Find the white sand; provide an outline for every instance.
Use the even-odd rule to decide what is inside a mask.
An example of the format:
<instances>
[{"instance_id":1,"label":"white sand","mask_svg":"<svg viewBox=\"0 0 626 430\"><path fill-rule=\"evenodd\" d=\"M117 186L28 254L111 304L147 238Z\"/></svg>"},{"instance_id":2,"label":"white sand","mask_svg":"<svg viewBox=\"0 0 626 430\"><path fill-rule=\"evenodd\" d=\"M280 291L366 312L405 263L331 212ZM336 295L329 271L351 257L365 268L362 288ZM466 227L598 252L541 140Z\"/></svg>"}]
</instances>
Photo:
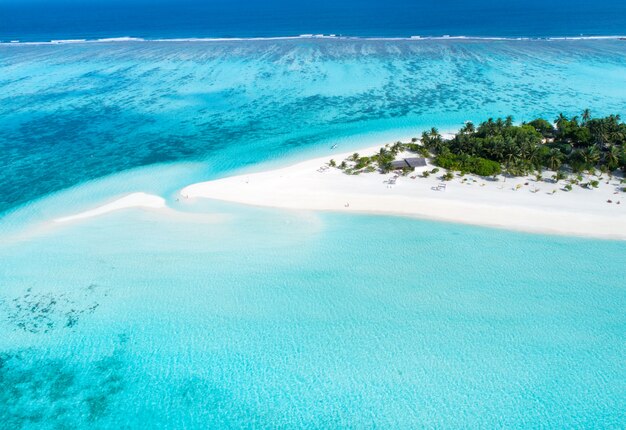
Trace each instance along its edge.
<instances>
[{"instance_id":1,"label":"white sand","mask_svg":"<svg viewBox=\"0 0 626 430\"><path fill-rule=\"evenodd\" d=\"M448 182L446 191L435 191L431 188L440 184L443 170L427 178L409 178L435 166L417 169L415 173L398 179L396 185L390 187L386 182L393 174L383 175L377 172L352 176L332 168L321 174L317 170L332 158L339 162L351 154L336 154L299 163L289 167L253 174L237 176L191 185L181 190L181 196L189 198L209 198L252 205L292 209L321 210L391 214L411 216L534 232L562 234L626 240L626 193L618 192L620 178L609 179L605 174L598 189L584 189L576 184L570 192L563 191L564 181L556 185L550 180L551 172L544 172L544 180L536 182L534 178L499 178L498 182L466 174L466 183L458 176ZM362 155L369 155L379 150L379 146L358 151Z\"/></svg>"},{"instance_id":2,"label":"white sand","mask_svg":"<svg viewBox=\"0 0 626 430\"><path fill-rule=\"evenodd\" d=\"M68 222L97 216L124 209L133 208L139 208L160 209L166 207L165 201L162 197L141 192L137 192L126 196L112 202L96 208L70 216L55 219L54 221L60 223Z\"/></svg>"}]
</instances>

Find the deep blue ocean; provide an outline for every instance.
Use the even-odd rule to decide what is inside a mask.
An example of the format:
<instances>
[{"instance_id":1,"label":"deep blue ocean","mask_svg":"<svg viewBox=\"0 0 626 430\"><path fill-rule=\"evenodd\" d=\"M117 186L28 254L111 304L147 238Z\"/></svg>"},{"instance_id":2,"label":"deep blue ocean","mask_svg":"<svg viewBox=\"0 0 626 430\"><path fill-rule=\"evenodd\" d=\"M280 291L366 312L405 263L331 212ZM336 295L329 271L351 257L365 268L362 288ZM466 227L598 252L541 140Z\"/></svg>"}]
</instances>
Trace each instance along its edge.
<instances>
[{"instance_id":1,"label":"deep blue ocean","mask_svg":"<svg viewBox=\"0 0 626 430\"><path fill-rule=\"evenodd\" d=\"M159 0L155 1L89 0L85 1L69 0L0 0L0 40L45 41L52 39L100 38L128 36L150 38L224 37L268 37L318 33L354 36L405 37L414 35L429 36L455 35L517 37L536 37L598 35L619 35L626 32L626 2L617 0L599 0L592 2L584 0L444 0L435 2L427 0L321 0L311 1L275 0Z\"/></svg>"}]
</instances>

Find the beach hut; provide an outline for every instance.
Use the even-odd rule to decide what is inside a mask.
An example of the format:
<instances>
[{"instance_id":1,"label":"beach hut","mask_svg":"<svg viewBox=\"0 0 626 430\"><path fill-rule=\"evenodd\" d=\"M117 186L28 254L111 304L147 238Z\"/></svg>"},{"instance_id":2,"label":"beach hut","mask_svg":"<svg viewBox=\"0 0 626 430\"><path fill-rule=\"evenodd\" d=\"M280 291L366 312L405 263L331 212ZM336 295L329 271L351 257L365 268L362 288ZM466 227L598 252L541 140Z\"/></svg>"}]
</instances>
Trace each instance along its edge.
<instances>
[{"instance_id":1,"label":"beach hut","mask_svg":"<svg viewBox=\"0 0 626 430\"><path fill-rule=\"evenodd\" d=\"M414 157L416 158L407 158L404 160L407 164L409 167L414 169L418 167L424 167L427 165L426 160L425 158L420 158Z\"/></svg>"},{"instance_id":2,"label":"beach hut","mask_svg":"<svg viewBox=\"0 0 626 430\"><path fill-rule=\"evenodd\" d=\"M416 158L408 158L401 160L393 161L391 164L393 169L403 169L407 168L410 169L414 169L418 167L425 167L427 164L425 158L420 158L414 157Z\"/></svg>"},{"instance_id":3,"label":"beach hut","mask_svg":"<svg viewBox=\"0 0 626 430\"><path fill-rule=\"evenodd\" d=\"M407 168L409 167L406 162L405 160L399 160L391 162L391 165L393 169L402 169Z\"/></svg>"}]
</instances>

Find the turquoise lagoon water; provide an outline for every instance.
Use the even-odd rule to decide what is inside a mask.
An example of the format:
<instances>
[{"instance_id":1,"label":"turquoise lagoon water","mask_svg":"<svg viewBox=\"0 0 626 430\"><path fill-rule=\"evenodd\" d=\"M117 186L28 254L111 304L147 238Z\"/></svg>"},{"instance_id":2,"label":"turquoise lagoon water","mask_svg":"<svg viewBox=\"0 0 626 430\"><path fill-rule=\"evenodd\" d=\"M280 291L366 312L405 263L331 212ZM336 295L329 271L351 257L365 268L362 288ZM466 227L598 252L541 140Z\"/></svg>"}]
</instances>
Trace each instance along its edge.
<instances>
[{"instance_id":1,"label":"turquoise lagoon water","mask_svg":"<svg viewBox=\"0 0 626 430\"><path fill-rule=\"evenodd\" d=\"M208 165L204 178L219 177L239 168L327 152L330 144L340 142L340 148L358 147L376 140L413 136L434 125L443 129L460 127L465 120L484 121L487 116L513 114L519 122L541 114L553 118L561 111L572 116L587 106L597 115L623 112L626 98L626 42L618 40L540 41L267 40L263 41L199 42L138 42L55 45L0 45L0 213L49 193L127 169L168 162L203 161Z\"/></svg>"},{"instance_id":2,"label":"turquoise lagoon water","mask_svg":"<svg viewBox=\"0 0 626 430\"><path fill-rule=\"evenodd\" d=\"M428 42L343 40L194 43L128 43L46 46L0 46L0 147L2 151L0 253L0 428L357 428L482 427L623 428L626 424L626 298L625 243L517 233L414 219L259 209L219 203L175 201L176 191L189 183L326 153L335 141L344 149L415 133L433 124L443 129L493 114L513 112L518 119L588 106L598 114L623 111L626 99L626 44L619 41ZM173 211L158 213L130 210L66 225L50 224L53 217L71 214L135 190L163 195Z\"/></svg>"},{"instance_id":3,"label":"turquoise lagoon water","mask_svg":"<svg viewBox=\"0 0 626 430\"><path fill-rule=\"evenodd\" d=\"M0 428L352 428L481 427L622 428L626 422L625 283L625 243L542 236L400 218L265 210L213 203L191 205L180 203L176 214L156 214L130 210L70 225L43 228L34 236L0 246L0 331Z\"/></svg>"}]
</instances>

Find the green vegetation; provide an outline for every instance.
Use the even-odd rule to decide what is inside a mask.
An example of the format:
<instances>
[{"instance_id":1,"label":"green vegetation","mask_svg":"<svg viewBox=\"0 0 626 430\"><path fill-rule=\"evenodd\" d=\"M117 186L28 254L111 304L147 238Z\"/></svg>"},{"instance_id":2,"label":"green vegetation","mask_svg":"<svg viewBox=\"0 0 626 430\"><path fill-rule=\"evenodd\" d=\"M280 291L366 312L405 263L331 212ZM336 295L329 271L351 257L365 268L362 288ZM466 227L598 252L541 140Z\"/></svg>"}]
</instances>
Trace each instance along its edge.
<instances>
[{"instance_id":1,"label":"green vegetation","mask_svg":"<svg viewBox=\"0 0 626 430\"><path fill-rule=\"evenodd\" d=\"M353 154L345 160L341 162L339 166L345 173L355 175L372 172L377 169L382 173L387 173L392 170L392 162L395 160L399 153L406 149L406 145L400 142L397 142L392 145L388 145L380 149L379 152L371 156L361 156L357 153ZM411 170L407 170L403 173L408 174ZM353 164L350 166L348 165L348 161Z\"/></svg>"},{"instance_id":2,"label":"green vegetation","mask_svg":"<svg viewBox=\"0 0 626 430\"><path fill-rule=\"evenodd\" d=\"M468 121L452 139L444 139L435 127L423 133L420 140L414 138L408 143L397 142L380 149L378 153L368 157L355 153L339 164L332 160L328 165L342 169L345 173L354 175L377 170L383 174L392 171L392 163L402 151L409 151L429 159L438 167L420 174L425 177L437 174L440 168L447 169L442 178L450 181L453 177L452 172L457 171L462 176L468 173L497 179L497 175L504 172L511 176L522 176L534 173L536 182L544 181L543 170L549 170L556 173L550 176L554 183L567 179L569 171L577 174L577 179L571 179L564 189L571 189L572 184L594 189L600 183L594 180L583 183L583 171L593 175L599 170L610 178L618 168L626 171L626 124L622 122L619 115L612 115L602 118L593 118L588 108L578 117L568 118L561 113L553 122L540 118L516 126L511 116L504 119L490 119L477 126ZM402 174L407 174L413 169L403 169Z\"/></svg>"},{"instance_id":3,"label":"green vegetation","mask_svg":"<svg viewBox=\"0 0 626 430\"><path fill-rule=\"evenodd\" d=\"M451 172L446 172L442 177L443 180L445 181L449 181L453 179L454 178L454 174Z\"/></svg>"},{"instance_id":4,"label":"green vegetation","mask_svg":"<svg viewBox=\"0 0 626 430\"><path fill-rule=\"evenodd\" d=\"M467 172L473 173L482 176L491 176L499 174L501 171L501 167L499 163L484 158L471 156L463 154L459 155L448 152L444 152L435 157L434 162L436 165L449 170Z\"/></svg>"},{"instance_id":5,"label":"green vegetation","mask_svg":"<svg viewBox=\"0 0 626 430\"><path fill-rule=\"evenodd\" d=\"M552 178L556 184L557 183L561 180L566 179L567 175L563 172L561 171L557 171L552 177Z\"/></svg>"},{"instance_id":6,"label":"green vegetation","mask_svg":"<svg viewBox=\"0 0 626 430\"><path fill-rule=\"evenodd\" d=\"M626 126L617 114L602 118L593 119L587 109L582 116L582 122L576 117L569 119L562 114L554 120L554 126L547 120L540 118L521 125L514 125L512 117L504 119L490 119L476 127L469 122L451 139L445 141L435 128L422 134L422 144L430 153L435 155L434 164L450 170L469 172L483 176L496 175L502 167L507 173L515 176L545 169L556 171L566 166L575 172L602 170L612 172L619 168L626 170Z\"/></svg>"}]
</instances>

